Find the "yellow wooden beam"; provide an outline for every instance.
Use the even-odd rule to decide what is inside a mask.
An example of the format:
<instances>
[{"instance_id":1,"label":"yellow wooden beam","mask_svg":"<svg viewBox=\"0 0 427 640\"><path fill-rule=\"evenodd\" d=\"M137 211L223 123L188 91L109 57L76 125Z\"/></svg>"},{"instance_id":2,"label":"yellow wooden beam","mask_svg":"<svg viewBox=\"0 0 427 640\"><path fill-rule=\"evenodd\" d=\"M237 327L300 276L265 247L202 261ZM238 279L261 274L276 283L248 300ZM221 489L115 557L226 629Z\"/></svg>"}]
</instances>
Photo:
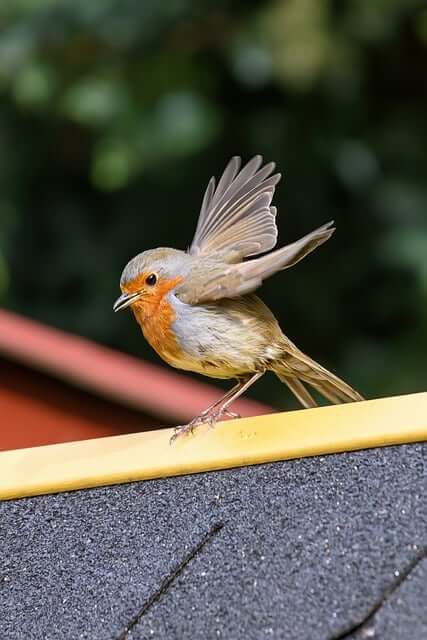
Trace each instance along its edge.
<instances>
[{"instance_id":1,"label":"yellow wooden beam","mask_svg":"<svg viewBox=\"0 0 427 640\"><path fill-rule=\"evenodd\" d=\"M168 443L174 430L168 429L4 452L0 452L0 499L6 499L120 483L215 470L254 464L382 446L427 440L427 393L414 394L342 405L274 414L219 423L215 429L201 428L194 435L180 438L173 444Z\"/></svg>"}]
</instances>

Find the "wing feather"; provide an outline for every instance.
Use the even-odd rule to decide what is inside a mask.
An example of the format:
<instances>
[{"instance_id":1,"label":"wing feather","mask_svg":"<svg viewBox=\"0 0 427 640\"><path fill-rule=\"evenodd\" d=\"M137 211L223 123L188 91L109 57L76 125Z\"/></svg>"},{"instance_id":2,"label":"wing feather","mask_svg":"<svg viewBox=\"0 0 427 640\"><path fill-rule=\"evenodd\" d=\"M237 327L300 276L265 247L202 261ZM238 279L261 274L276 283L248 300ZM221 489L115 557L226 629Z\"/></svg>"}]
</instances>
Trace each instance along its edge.
<instances>
[{"instance_id":1,"label":"wing feather","mask_svg":"<svg viewBox=\"0 0 427 640\"><path fill-rule=\"evenodd\" d=\"M264 280L280 270L287 269L301 260L309 253L329 239L335 230L331 221L289 245L261 257L235 264L215 263L210 271L211 277L207 278L206 268L199 274L196 269L188 275L185 281L177 290L177 294L181 300L190 304L196 304L205 303L223 298L231 298L251 292L258 288ZM256 229L256 224L251 228Z\"/></svg>"},{"instance_id":2,"label":"wing feather","mask_svg":"<svg viewBox=\"0 0 427 640\"><path fill-rule=\"evenodd\" d=\"M228 255L241 258L265 252L274 247L277 240L277 229L275 221L276 208L270 206L273 197L275 186L280 180L280 174L271 175L275 167L274 163L268 163L262 167L262 157L258 155L253 158L240 170L241 162L240 157L232 157L216 187L214 177L209 182L203 200L195 235L189 253L195 255L221 253L226 261Z\"/></svg>"}]
</instances>

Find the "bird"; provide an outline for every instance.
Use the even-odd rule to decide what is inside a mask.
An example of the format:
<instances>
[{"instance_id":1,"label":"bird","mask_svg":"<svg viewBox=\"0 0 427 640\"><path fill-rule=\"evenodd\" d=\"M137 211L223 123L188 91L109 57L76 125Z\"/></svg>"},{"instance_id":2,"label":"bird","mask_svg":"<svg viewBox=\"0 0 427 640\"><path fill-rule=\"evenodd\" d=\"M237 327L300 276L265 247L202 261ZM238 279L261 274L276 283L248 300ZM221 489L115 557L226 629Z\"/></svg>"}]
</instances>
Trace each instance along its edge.
<instances>
[{"instance_id":1,"label":"bird","mask_svg":"<svg viewBox=\"0 0 427 640\"><path fill-rule=\"evenodd\" d=\"M130 307L147 341L162 359L173 367L219 379L235 379L235 386L186 424L175 427L171 442L181 435L191 433L203 423L213 427L219 419L240 417L230 409L233 402L268 371L273 372L290 390L305 409L315 407L317 403L307 386L332 403L360 401L364 398L348 384L301 351L282 331L273 313L254 292L264 280L279 271L291 267L329 239L336 229L332 220L292 243L273 251L277 242L276 207L271 204L281 173L275 173L275 162L264 163L261 155L256 155L243 166L240 156L232 157L218 182L212 176L205 191L194 237L187 251L163 247L146 250L132 258L126 265L120 279L121 294L113 305L114 312Z\"/></svg>"}]
</instances>

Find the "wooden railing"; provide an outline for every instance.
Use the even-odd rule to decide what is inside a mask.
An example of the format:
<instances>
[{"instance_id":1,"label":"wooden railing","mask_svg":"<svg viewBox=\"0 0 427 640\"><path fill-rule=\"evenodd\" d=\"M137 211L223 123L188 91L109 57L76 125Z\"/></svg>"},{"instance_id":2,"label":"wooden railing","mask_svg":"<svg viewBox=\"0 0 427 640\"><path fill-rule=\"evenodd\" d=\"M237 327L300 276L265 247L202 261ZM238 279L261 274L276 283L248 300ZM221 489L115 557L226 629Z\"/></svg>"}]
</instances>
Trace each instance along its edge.
<instances>
[{"instance_id":1,"label":"wooden railing","mask_svg":"<svg viewBox=\"0 0 427 640\"><path fill-rule=\"evenodd\" d=\"M372 400L356 403L273 414L219 423L214 429L200 428L194 434L180 438L170 445L173 429L167 429L4 452L0 452L0 498L6 499L178 475L202 472L282 460L427 440L427 392L409 395Z\"/></svg>"}]
</instances>

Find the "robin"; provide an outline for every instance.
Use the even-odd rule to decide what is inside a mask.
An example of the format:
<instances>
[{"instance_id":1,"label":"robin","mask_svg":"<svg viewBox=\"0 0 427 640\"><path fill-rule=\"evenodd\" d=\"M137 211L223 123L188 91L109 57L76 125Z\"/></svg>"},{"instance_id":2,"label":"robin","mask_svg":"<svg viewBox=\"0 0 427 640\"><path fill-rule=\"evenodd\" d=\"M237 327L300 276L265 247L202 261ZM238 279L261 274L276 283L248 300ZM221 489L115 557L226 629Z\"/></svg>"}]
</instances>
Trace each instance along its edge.
<instances>
[{"instance_id":1,"label":"robin","mask_svg":"<svg viewBox=\"0 0 427 640\"><path fill-rule=\"evenodd\" d=\"M160 357L173 367L221 379L236 379L236 385L188 424L176 428L174 438L183 433L193 432L197 426L208 423L212 427L222 416L239 417L230 411L231 404L267 371L272 371L285 383L304 407L315 407L316 402L308 390L307 385L333 403L360 401L362 396L342 380L303 353L285 336L271 311L253 292L264 280L278 271L291 267L330 238L334 231L333 222L327 223L293 243L269 253L277 242L276 209L271 204L275 188L281 177L279 173L273 174L275 163L262 164L262 156L253 157L242 169L240 157L232 157L217 185L212 176L205 192L194 238L189 249L185 251L169 248L158 248L142 252L129 261L122 273L120 284L122 294L114 304L114 311L131 308L145 338ZM247 260L259 254L265 255Z\"/></svg>"}]
</instances>

